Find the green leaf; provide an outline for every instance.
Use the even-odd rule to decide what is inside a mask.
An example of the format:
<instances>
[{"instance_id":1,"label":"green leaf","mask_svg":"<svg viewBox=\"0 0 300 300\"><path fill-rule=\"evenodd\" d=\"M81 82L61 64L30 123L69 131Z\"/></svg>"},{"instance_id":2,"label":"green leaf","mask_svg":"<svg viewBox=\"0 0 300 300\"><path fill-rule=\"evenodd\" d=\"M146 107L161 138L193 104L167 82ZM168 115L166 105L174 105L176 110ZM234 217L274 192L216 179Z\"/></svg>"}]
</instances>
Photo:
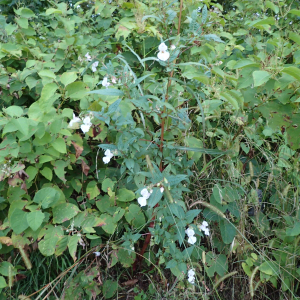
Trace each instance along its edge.
<instances>
[{"instance_id":1,"label":"green leaf","mask_svg":"<svg viewBox=\"0 0 300 300\"><path fill-rule=\"evenodd\" d=\"M219 225L223 242L226 244L231 244L236 234L236 229L233 224L232 225L229 221L221 219L219 223Z\"/></svg>"},{"instance_id":2,"label":"green leaf","mask_svg":"<svg viewBox=\"0 0 300 300\"><path fill-rule=\"evenodd\" d=\"M32 10L31 10L27 8L23 7L24 8L21 8L17 10L15 10L15 13L25 18L30 18L35 17L35 15Z\"/></svg>"},{"instance_id":3,"label":"green leaf","mask_svg":"<svg viewBox=\"0 0 300 300\"><path fill-rule=\"evenodd\" d=\"M292 9L287 13L293 14L299 16L300 16L300 10Z\"/></svg>"},{"instance_id":4,"label":"green leaf","mask_svg":"<svg viewBox=\"0 0 300 300\"><path fill-rule=\"evenodd\" d=\"M269 72L265 71L254 71L253 74L254 83L254 87L260 86L268 81L272 75Z\"/></svg>"},{"instance_id":5,"label":"green leaf","mask_svg":"<svg viewBox=\"0 0 300 300\"><path fill-rule=\"evenodd\" d=\"M68 246L67 244L69 251L69 252L75 263L76 259L77 261L76 254L77 249L79 238L80 240L80 236L74 235L72 236L70 236L68 242Z\"/></svg>"},{"instance_id":6,"label":"green leaf","mask_svg":"<svg viewBox=\"0 0 300 300\"><path fill-rule=\"evenodd\" d=\"M108 96L122 96L124 95L123 91L117 89L108 88L104 89L96 90L88 92L88 94L96 94Z\"/></svg>"},{"instance_id":7,"label":"green leaf","mask_svg":"<svg viewBox=\"0 0 300 300\"><path fill-rule=\"evenodd\" d=\"M75 72L66 72L62 74L60 78L61 83L63 83L65 87L66 86L74 82L77 78L77 73Z\"/></svg>"},{"instance_id":8,"label":"green leaf","mask_svg":"<svg viewBox=\"0 0 300 300\"><path fill-rule=\"evenodd\" d=\"M46 215L39 210L36 211L34 211L27 214L27 221L30 228L34 231L36 231L41 225Z\"/></svg>"},{"instance_id":9,"label":"green leaf","mask_svg":"<svg viewBox=\"0 0 300 300\"><path fill-rule=\"evenodd\" d=\"M27 213L20 209L15 209L11 215L10 218L10 226L16 234L19 234L25 231L28 227L29 226L27 220Z\"/></svg>"},{"instance_id":10,"label":"green leaf","mask_svg":"<svg viewBox=\"0 0 300 300\"><path fill-rule=\"evenodd\" d=\"M104 284L103 285L103 294L105 299L109 299L113 297L117 291L118 287L118 285L117 281L109 280L105 280Z\"/></svg>"},{"instance_id":11,"label":"green leaf","mask_svg":"<svg viewBox=\"0 0 300 300\"><path fill-rule=\"evenodd\" d=\"M86 87L85 83L78 81L76 82L74 82L67 85L66 90L66 96L71 98L75 100L83 98L85 95L86 97Z\"/></svg>"},{"instance_id":12,"label":"green leaf","mask_svg":"<svg viewBox=\"0 0 300 300\"><path fill-rule=\"evenodd\" d=\"M67 152L66 149L66 144L64 139L62 138L58 138L54 140L55 141L51 143L53 144L51 144L54 149L61 153L65 153Z\"/></svg>"},{"instance_id":13,"label":"green leaf","mask_svg":"<svg viewBox=\"0 0 300 300\"><path fill-rule=\"evenodd\" d=\"M56 249L56 245L59 240L63 237L63 231L60 225L55 227L51 225L50 226L48 225L45 229L47 230L46 235L45 235L43 240L38 243L38 247L41 253L45 256L50 256L54 254Z\"/></svg>"},{"instance_id":14,"label":"green leaf","mask_svg":"<svg viewBox=\"0 0 300 300\"><path fill-rule=\"evenodd\" d=\"M291 67L293 66L289 67L283 68L282 72L292 76L298 80L299 82L300 80L300 69L296 68L298 67Z\"/></svg>"},{"instance_id":15,"label":"green leaf","mask_svg":"<svg viewBox=\"0 0 300 300\"><path fill-rule=\"evenodd\" d=\"M107 179L104 179L102 183L102 187L101 187L103 192L107 193L108 192L108 188L110 188L112 191L116 182L111 180L110 178L105 178Z\"/></svg>"},{"instance_id":16,"label":"green leaf","mask_svg":"<svg viewBox=\"0 0 300 300\"><path fill-rule=\"evenodd\" d=\"M9 108L3 109L9 116L14 117L21 117L21 116L23 113L23 109L19 106L13 106L15 105L11 106L7 107Z\"/></svg>"},{"instance_id":17,"label":"green leaf","mask_svg":"<svg viewBox=\"0 0 300 300\"><path fill-rule=\"evenodd\" d=\"M8 36L12 35L13 32L18 28L17 25L11 24L6 24L5 29L6 32Z\"/></svg>"},{"instance_id":18,"label":"green leaf","mask_svg":"<svg viewBox=\"0 0 300 300\"><path fill-rule=\"evenodd\" d=\"M287 228L286 231L286 235L289 236L298 236L300 233L300 222L297 222L295 223L293 228Z\"/></svg>"},{"instance_id":19,"label":"green leaf","mask_svg":"<svg viewBox=\"0 0 300 300\"><path fill-rule=\"evenodd\" d=\"M80 210L79 209L76 205L69 203L63 203L58 205L53 208L53 222L54 224L58 223L62 223L69 220L75 216L77 215Z\"/></svg>"},{"instance_id":20,"label":"green leaf","mask_svg":"<svg viewBox=\"0 0 300 300\"><path fill-rule=\"evenodd\" d=\"M128 207L128 211L126 211L125 216L126 221L130 224L136 228L138 228L144 225L145 225L146 221L143 213L141 209L138 205L134 204L132 204Z\"/></svg>"},{"instance_id":21,"label":"green leaf","mask_svg":"<svg viewBox=\"0 0 300 300\"><path fill-rule=\"evenodd\" d=\"M42 90L40 99L39 100L40 106L45 112L51 107L52 107L53 102L56 100L54 96L53 98L55 92L58 88L57 84L55 83L49 83L45 85Z\"/></svg>"},{"instance_id":22,"label":"green leaf","mask_svg":"<svg viewBox=\"0 0 300 300\"><path fill-rule=\"evenodd\" d=\"M272 10L276 13L274 14L278 14L279 10L279 7L270 1L266 1L266 3L265 3L267 8L273 9Z\"/></svg>"},{"instance_id":23,"label":"green leaf","mask_svg":"<svg viewBox=\"0 0 300 300\"><path fill-rule=\"evenodd\" d=\"M88 197L90 200L96 198L100 193L100 191L97 185L96 181L90 181L87 186L86 191L86 193Z\"/></svg>"},{"instance_id":24,"label":"green leaf","mask_svg":"<svg viewBox=\"0 0 300 300\"><path fill-rule=\"evenodd\" d=\"M268 275L272 276L274 273L272 269L272 265L268 262L266 262L268 261L264 262L260 265L259 270L264 273Z\"/></svg>"},{"instance_id":25,"label":"green leaf","mask_svg":"<svg viewBox=\"0 0 300 300\"><path fill-rule=\"evenodd\" d=\"M54 14L62 14L62 11L58 9L52 8L48 8L50 9L47 9L45 14L47 15Z\"/></svg>"},{"instance_id":26,"label":"green leaf","mask_svg":"<svg viewBox=\"0 0 300 300\"><path fill-rule=\"evenodd\" d=\"M297 34L293 32L290 32L289 34L289 38L295 42L299 45L300 45L300 35Z\"/></svg>"},{"instance_id":27,"label":"green leaf","mask_svg":"<svg viewBox=\"0 0 300 300\"><path fill-rule=\"evenodd\" d=\"M41 70L38 74L41 78L44 77L48 77L54 79L56 79L56 75L54 74L55 73L49 70L45 69L43 70Z\"/></svg>"},{"instance_id":28,"label":"green leaf","mask_svg":"<svg viewBox=\"0 0 300 300\"><path fill-rule=\"evenodd\" d=\"M24 18L16 18L16 20L15 18L16 22L21 28L28 29L28 19Z\"/></svg>"},{"instance_id":29,"label":"green leaf","mask_svg":"<svg viewBox=\"0 0 300 300\"><path fill-rule=\"evenodd\" d=\"M115 223L113 217L107 214L102 214L99 219L100 223L105 224L101 227L106 233L111 234L113 234L114 233L117 226L116 221Z\"/></svg>"},{"instance_id":30,"label":"green leaf","mask_svg":"<svg viewBox=\"0 0 300 300\"><path fill-rule=\"evenodd\" d=\"M123 188L119 190L118 189L117 197L118 195L118 199L117 200L121 202L129 202L135 199L135 195L133 191L129 190L125 189L127 188Z\"/></svg>"},{"instance_id":31,"label":"green leaf","mask_svg":"<svg viewBox=\"0 0 300 300\"><path fill-rule=\"evenodd\" d=\"M47 167L45 167L41 170L40 171L40 172L44 177L50 181L52 181L53 174L51 169Z\"/></svg>"},{"instance_id":32,"label":"green leaf","mask_svg":"<svg viewBox=\"0 0 300 300\"><path fill-rule=\"evenodd\" d=\"M60 193L55 189L51 187L47 187L38 191L35 195L33 200L34 202L39 204L45 209L49 207L52 207L59 201L60 197Z\"/></svg>"},{"instance_id":33,"label":"green leaf","mask_svg":"<svg viewBox=\"0 0 300 300\"><path fill-rule=\"evenodd\" d=\"M233 69L240 69L248 67L257 67L261 66L257 63L249 59L241 59L240 61L239 59L233 67Z\"/></svg>"},{"instance_id":34,"label":"green leaf","mask_svg":"<svg viewBox=\"0 0 300 300\"><path fill-rule=\"evenodd\" d=\"M232 95L227 92L223 92L220 94L220 98L226 101L227 102L228 102L232 105L234 109L238 110L240 108L238 103L236 99Z\"/></svg>"},{"instance_id":35,"label":"green leaf","mask_svg":"<svg viewBox=\"0 0 300 300\"><path fill-rule=\"evenodd\" d=\"M3 276L0 276L0 289L2 289L6 287L7 285L5 280Z\"/></svg>"}]
</instances>

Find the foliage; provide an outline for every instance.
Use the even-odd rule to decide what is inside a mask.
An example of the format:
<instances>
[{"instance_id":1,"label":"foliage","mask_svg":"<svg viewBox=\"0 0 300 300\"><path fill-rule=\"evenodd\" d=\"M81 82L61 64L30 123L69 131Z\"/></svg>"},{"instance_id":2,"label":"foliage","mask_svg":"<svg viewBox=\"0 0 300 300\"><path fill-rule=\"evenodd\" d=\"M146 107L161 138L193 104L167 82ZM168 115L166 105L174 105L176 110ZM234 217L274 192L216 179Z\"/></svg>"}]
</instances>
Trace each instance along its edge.
<instances>
[{"instance_id":1,"label":"foliage","mask_svg":"<svg viewBox=\"0 0 300 300\"><path fill-rule=\"evenodd\" d=\"M21 5L1 16L0 73L1 100L0 127L2 140L0 144L0 255L0 287L3 296L19 297L20 284L14 281L26 267L29 271L36 266L29 252L39 252L46 257L69 257L69 263L57 278L59 283L72 270L61 294L62 299L85 298L95 299L100 293L106 300L123 291L116 265L122 266L122 272L154 269L160 281L174 283L173 288L198 292L204 297L214 297L221 283L232 280L237 273L250 277L246 284L239 283L243 292L252 294L264 293L269 286L282 291L292 300L298 293L299 191L299 150L300 146L299 89L300 80L299 59L299 12L296 2L263 1L259 4L246 0L236 1L232 10L206 0L199 2L185 0L181 10L179 1L118 1L107 3L100 1L75 4L71 2L50 3L49 7ZM158 47L162 42L168 46L169 59L157 59ZM187 271L196 270L195 282L187 281ZM12 261L12 254L20 253L24 265ZM28 297L43 286L33 286L34 290L24 292ZM208 222L209 232L203 228L204 219ZM98 267L104 264L106 272ZM136 297L144 297L142 291Z\"/></svg>"}]
</instances>

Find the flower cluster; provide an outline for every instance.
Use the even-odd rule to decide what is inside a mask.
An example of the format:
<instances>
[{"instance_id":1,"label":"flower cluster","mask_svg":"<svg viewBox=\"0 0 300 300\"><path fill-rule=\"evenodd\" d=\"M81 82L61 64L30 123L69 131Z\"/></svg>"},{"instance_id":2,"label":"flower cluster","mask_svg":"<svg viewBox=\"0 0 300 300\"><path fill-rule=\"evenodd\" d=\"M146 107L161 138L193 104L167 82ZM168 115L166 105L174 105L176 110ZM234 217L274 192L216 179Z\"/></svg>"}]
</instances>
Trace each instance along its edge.
<instances>
[{"instance_id":1,"label":"flower cluster","mask_svg":"<svg viewBox=\"0 0 300 300\"><path fill-rule=\"evenodd\" d=\"M90 128L92 125L90 116L87 116L82 120L78 117L77 118L73 112L73 119L70 121L69 126L70 127L72 127L77 123L82 121L84 123L80 126L80 127L83 132L84 133L88 132Z\"/></svg>"},{"instance_id":2,"label":"flower cluster","mask_svg":"<svg viewBox=\"0 0 300 300\"><path fill-rule=\"evenodd\" d=\"M97 60L96 62L94 62L91 66L93 72L96 72L97 71L97 67L99 63Z\"/></svg>"},{"instance_id":3,"label":"flower cluster","mask_svg":"<svg viewBox=\"0 0 300 300\"><path fill-rule=\"evenodd\" d=\"M146 189L148 188L143 188L145 189L142 189L140 194L142 195L140 196L143 196L138 198L138 202L140 205L142 207L147 205L147 201L151 195L151 193L154 191L150 190L150 192Z\"/></svg>"},{"instance_id":4,"label":"flower cluster","mask_svg":"<svg viewBox=\"0 0 300 300\"><path fill-rule=\"evenodd\" d=\"M105 164L109 163L109 162L114 155L113 154L109 149L107 149L104 154L106 155L103 157L103 161Z\"/></svg>"},{"instance_id":5,"label":"flower cluster","mask_svg":"<svg viewBox=\"0 0 300 300\"><path fill-rule=\"evenodd\" d=\"M195 233L193 229L191 228L189 228L185 230L186 235L187 233L188 239L188 243L190 244L194 244L197 240L196 236L195 238Z\"/></svg>"},{"instance_id":6,"label":"flower cluster","mask_svg":"<svg viewBox=\"0 0 300 300\"><path fill-rule=\"evenodd\" d=\"M209 236L210 233L209 232L208 223L205 221L203 221L202 224L197 226L199 230L202 230L203 231L205 235Z\"/></svg>"},{"instance_id":7,"label":"flower cluster","mask_svg":"<svg viewBox=\"0 0 300 300\"><path fill-rule=\"evenodd\" d=\"M191 268L188 272L188 281L192 284L196 283L195 282L195 271L192 269Z\"/></svg>"},{"instance_id":8,"label":"flower cluster","mask_svg":"<svg viewBox=\"0 0 300 300\"><path fill-rule=\"evenodd\" d=\"M167 61L169 59L170 55L170 54L167 49L168 49L167 45L165 43L161 43L158 48L159 51L157 55L158 59L163 61Z\"/></svg>"}]
</instances>

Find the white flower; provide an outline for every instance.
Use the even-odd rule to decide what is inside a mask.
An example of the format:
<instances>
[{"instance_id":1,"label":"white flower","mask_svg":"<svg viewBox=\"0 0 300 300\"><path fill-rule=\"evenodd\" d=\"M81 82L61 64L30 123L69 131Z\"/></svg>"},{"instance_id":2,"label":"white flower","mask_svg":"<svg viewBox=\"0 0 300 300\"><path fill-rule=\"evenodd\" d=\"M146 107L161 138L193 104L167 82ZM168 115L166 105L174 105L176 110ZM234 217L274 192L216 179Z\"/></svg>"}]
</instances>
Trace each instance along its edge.
<instances>
[{"instance_id":1,"label":"white flower","mask_svg":"<svg viewBox=\"0 0 300 300\"><path fill-rule=\"evenodd\" d=\"M196 283L195 282L195 271L192 269L191 268L188 272L188 281L192 284Z\"/></svg>"},{"instance_id":2,"label":"white flower","mask_svg":"<svg viewBox=\"0 0 300 300\"><path fill-rule=\"evenodd\" d=\"M84 133L88 132L90 128L92 125L91 120L90 122L90 117L88 116L84 118L83 123L80 127L81 129Z\"/></svg>"},{"instance_id":3,"label":"white flower","mask_svg":"<svg viewBox=\"0 0 300 300\"><path fill-rule=\"evenodd\" d=\"M195 282L195 278L193 277L188 277L188 281L192 284L196 283Z\"/></svg>"},{"instance_id":4,"label":"white flower","mask_svg":"<svg viewBox=\"0 0 300 300\"><path fill-rule=\"evenodd\" d=\"M138 202L140 205L141 206L145 206L147 205L147 201L151 195L151 194L153 191L154 190L150 190L150 193L147 188L143 188L145 189L142 189L140 193L143 196L138 198Z\"/></svg>"},{"instance_id":5,"label":"white flower","mask_svg":"<svg viewBox=\"0 0 300 300\"><path fill-rule=\"evenodd\" d=\"M94 256L100 256L100 252L92 252L96 255Z\"/></svg>"},{"instance_id":6,"label":"white flower","mask_svg":"<svg viewBox=\"0 0 300 300\"><path fill-rule=\"evenodd\" d=\"M147 205L147 199L144 197L139 197L138 200L138 202L140 205L142 207Z\"/></svg>"},{"instance_id":7,"label":"white flower","mask_svg":"<svg viewBox=\"0 0 300 300\"><path fill-rule=\"evenodd\" d=\"M85 56L87 61L91 61L92 59L92 58L89 54L89 52L87 52Z\"/></svg>"},{"instance_id":8,"label":"white flower","mask_svg":"<svg viewBox=\"0 0 300 300\"><path fill-rule=\"evenodd\" d=\"M81 63L83 60L79 55L78 59Z\"/></svg>"},{"instance_id":9,"label":"white flower","mask_svg":"<svg viewBox=\"0 0 300 300\"><path fill-rule=\"evenodd\" d=\"M107 149L104 154L106 155L103 157L103 161L105 164L109 163L110 159L114 156L112 152L108 149Z\"/></svg>"},{"instance_id":10,"label":"white flower","mask_svg":"<svg viewBox=\"0 0 300 300\"><path fill-rule=\"evenodd\" d=\"M170 55L170 54L167 50L168 48L165 43L161 43L158 48L159 49L159 53L157 55L158 59L163 60L161 61L165 61L169 59Z\"/></svg>"},{"instance_id":11,"label":"white flower","mask_svg":"<svg viewBox=\"0 0 300 300\"><path fill-rule=\"evenodd\" d=\"M78 116L77 118L73 112L73 119L70 121L69 126L71 127L76 123L80 122L81 120Z\"/></svg>"},{"instance_id":12,"label":"white flower","mask_svg":"<svg viewBox=\"0 0 300 300\"><path fill-rule=\"evenodd\" d=\"M147 192L149 191L145 188L141 190L141 193L142 197L146 198L147 199L150 197L151 193L152 192Z\"/></svg>"},{"instance_id":13,"label":"white flower","mask_svg":"<svg viewBox=\"0 0 300 300\"><path fill-rule=\"evenodd\" d=\"M190 228L189 228L185 230L185 234L186 233L188 237L194 236L195 234L194 230Z\"/></svg>"},{"instance_id":14,"label":"white flower","mask_svg":"<svg viewBox=\"0 0 300 300\"><path fill-rule=\"evenodd\" d=\"M116 84L117 83L116 78L115 76L112 76L112 83Z\"/></svg>"},{"instance_id":15,"label":"white flower","mask_svg":"<svg viewBox=\"0 0 300 300\"><path fill-rule=\"evenodd\" d=\"M209 232L208 223L205 221L203 221L202 224L197 226L199 229L200 230L202 230L203 231L205 235L209 236L210 233Z\"/></svg>"},{"instance_id":16,"label":"white flower","mask_svg":"<svg viewBox=\"0 0 300 300\"><path fill-rule=\"evenodd\" d=\"M96 66L97 67L99 63L97 60L96 62L95 62L91 65L93 73L94 72L98 71L97 70Z\"/></svg>"},{"instance_id":17,"label":"white flower","mask_svg":"<svg viewBox=\"0 0 300 300\"><path fill-rule=\"evenodd\" d=\"M197 239L195 236L189 236L188 241L189 244L193 244L192 245L196 243Z\"/></svg>"},{"instance_id":18,"label":"white flower","mask_svg":"<svg viewBox=\"0 0 300 300\"><path fill-rule=\"evenodd\" d=\"M164 191L164 187L160 187L160 192L163 193Z\"/></svg>"},{"instance_id":19,"label":"white flower","mask_svg":"<svg viewBox=\"0 0 300 300\"><path fill-rule=\"evenodd\" d=\"M176 47L173 43L170 47L171 50L175 50L176 48Z\"/></svg>"},{"instance_id":20,"label":"white flower","mask_svg":"<svg viewBox=\"0 0 300 300\"><path fill-rule=\"evenodd\" d=\"M108 81L107 77L104 77L102 83L101 81L102 85L103 86L107 88L110 84Z\"/></svg>"},{"instance_id":21,"label":"white flower","mask_svg":"<svg viewBox=\"0 0 300 300\"><path fill-rule=\"evenodd\" d=\"M188 272L188 276L191 277L195 276L195 271L192 269L191 268Z\"/></svg>"}]
</instances>

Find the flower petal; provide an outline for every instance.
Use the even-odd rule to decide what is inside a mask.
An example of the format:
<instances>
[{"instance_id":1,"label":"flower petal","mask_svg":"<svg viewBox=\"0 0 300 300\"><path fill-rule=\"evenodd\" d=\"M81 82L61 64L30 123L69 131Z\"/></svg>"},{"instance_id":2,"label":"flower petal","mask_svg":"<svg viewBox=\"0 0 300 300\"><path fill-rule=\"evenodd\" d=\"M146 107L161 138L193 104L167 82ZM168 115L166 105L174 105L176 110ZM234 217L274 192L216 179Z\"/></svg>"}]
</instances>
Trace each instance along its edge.
<instances>
[{"instance_id":1,"label":"flower petal","mask_svg":"<svg viewBox=\"0 0 300 300\"><path fill-rule=\"evenodd\" d=\"M138 200L138 202L140 205L142 207L147 205L147 199L143 197L139 197Z\"/></svg>"},{"instance_id":2,"label":"flower petal","mask_svg":"<svg viewBox=\"0 0 300 300\"><path fill-rule=\"evenodd\" d=\"M163 61L167 61L168 60L170 56L169 52L165 51L167 52L164 52L160 51L160 53L159 51L157 55L158 59L159 59Z\"/></svg>"},{"instance_id":3,"label":"flower petal","mask_svg":"<svg viewBox=\"0 0 300 300\"><path fill-rule=\"evenodd\" d=\"M84 133L88 132L91 126L92 125L86 124L82 124L80 127L83 132Z\"/></svg>"},{"instance_id":4,"label":"flower petal","mask_svg":"<svg viewBox=\"0 0 300 300\"><path fill-rule=\"evenodd\" d=\"M165 43L161 43L158 48L160 52L168 51L167 50L168 48L166 44Z\"/></svg>"},{"instance_id":5,"label":"flower petal","mask_svg":"<svg viewBox=\"0 0 300 300\"><path fill-rule=\"evenodd\" d=\"M194 236L189 236L188 241L189 244L195 244L197 240L198 239Z\"/></svg>"}]
</instances>

